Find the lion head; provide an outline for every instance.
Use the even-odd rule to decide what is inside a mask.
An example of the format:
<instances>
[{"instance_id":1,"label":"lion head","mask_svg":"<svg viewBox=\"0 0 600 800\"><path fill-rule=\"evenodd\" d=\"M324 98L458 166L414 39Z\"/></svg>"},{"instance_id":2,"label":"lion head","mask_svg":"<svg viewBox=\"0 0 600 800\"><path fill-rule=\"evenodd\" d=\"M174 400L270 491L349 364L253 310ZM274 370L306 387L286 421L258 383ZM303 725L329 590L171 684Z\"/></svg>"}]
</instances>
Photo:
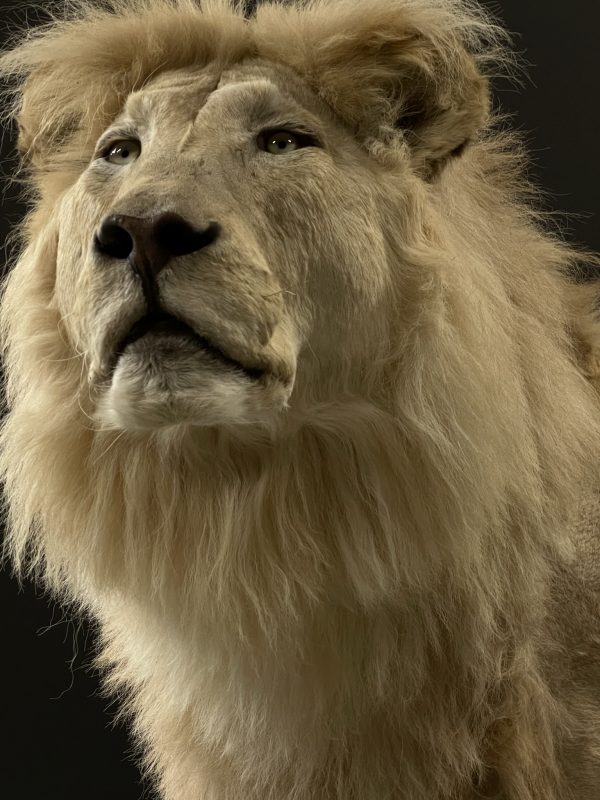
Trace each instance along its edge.
<instances>
[{"instance_id":1,"label":"lion head","mask_svg":"<svg viewBox=\"0 0 600 800\"><path fill-rule=\"evenodd\" d=\"M554 743L561 716L550 700L531 642L544 617L549 563L573 555L568 525L584 484L595 481L600 427L597 397L577 353L599 341L591 292L570 286L567 272L581 254L544 231L528 200L518 139L494 124L487 76L495 63L506 63L502 32L481 12L458 0L319 0L265 3L251 20L227 0L117 0L109 6L84 3L1 58L3 71L17 78L14 108L34 203L23 229L23 250L6 280L0 310L9 409L0 436L0 471L5 483L12 555L41 570L53 586L92 610L101 623L115 682L132 690L132 706L169 798L426 798L455 796L489 765L524 789L519 800L557 797ZM502 737L494 723L519 718L518 732Z\"/></svg>"},{"instance_id":2,"label":"lion head","mask_svg":"<svg viewBox=\"0 0 600 800\"><path fill-rule=\"evenodd\" d=\"M295 9L285 15L293 39L289 53L283 53L267 8L259 37L251 36L243 20L210 3L203 14L190 7L169 15L167 7L152 7L152 19L161 16L166 38L156 53L144 41L131 43L136 59L115 72L111 57L122 58L121 41L129 29L125 14L91 57L86 35L109 24L93 15L73 33L68 55L54 51L57 74L50 78L47 64L31 69L20 111L21 147L37 171L64 172L66 153L80 165L63 186L46 233L57 240L56 275L52 299L65 339L82 357L91 406L85 410L105 429L136 430L185 423L204 425L273 423L293 393L299 363L305 374L299 384L342 386L347 379L386 359L393 336L390 299L397 292L388 263L395 244L385 233L385 214L411 219L419 199L412 172L431 172L472 138L488 113L487 88L464 46L451 51L455 34L443 31L443 17L437 23L445 47L422 34L409 15L396 21L395 43L387 44L373 23L362 22L344 47L360 42L350 80L334 49L314 53L312 62L298 72L304 37L293 31ZM389 169L367 154L377 146L374 137L387 139L387 154L404 178L401 194L389 186ZM208 38L225 17L228 21L227 40ZM28 50L31 59L39 58L42 44ZM67 75L80 75L75 92ZM445 74L453 70L460 76L454 82ZM437 58L440 73L429 74Z\"/></svg>"}]
</instances>

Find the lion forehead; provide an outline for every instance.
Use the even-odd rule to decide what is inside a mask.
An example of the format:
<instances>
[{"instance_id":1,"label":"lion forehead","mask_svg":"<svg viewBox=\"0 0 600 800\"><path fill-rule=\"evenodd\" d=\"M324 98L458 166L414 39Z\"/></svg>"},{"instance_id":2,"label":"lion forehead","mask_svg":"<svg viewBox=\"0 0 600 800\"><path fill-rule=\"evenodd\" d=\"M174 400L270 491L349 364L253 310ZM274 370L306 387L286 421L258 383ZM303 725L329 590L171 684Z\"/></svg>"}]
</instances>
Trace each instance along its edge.
<instances>
[{"instance_id":1,"label":"lion forehead","mask_svg":"<svg viewBox=\"0 0 600 800\"><path fill-rule=\"evenodd\" d=\"M119 119L125 118L148 123L152 118L168 116L171 121L178 112L188 123L197 119L210 121L211 117L226 111L229 119L238 119L248 126L257 125L279 114L301 114L314 124L323 123L326 118L331 118L331 111L307 85L301 78L288 68L259 59L253 59L221 71L210 65L204 68L188 67L159 73L140 89L131 93L127 98Z\"/></svg>"}]
</instances>

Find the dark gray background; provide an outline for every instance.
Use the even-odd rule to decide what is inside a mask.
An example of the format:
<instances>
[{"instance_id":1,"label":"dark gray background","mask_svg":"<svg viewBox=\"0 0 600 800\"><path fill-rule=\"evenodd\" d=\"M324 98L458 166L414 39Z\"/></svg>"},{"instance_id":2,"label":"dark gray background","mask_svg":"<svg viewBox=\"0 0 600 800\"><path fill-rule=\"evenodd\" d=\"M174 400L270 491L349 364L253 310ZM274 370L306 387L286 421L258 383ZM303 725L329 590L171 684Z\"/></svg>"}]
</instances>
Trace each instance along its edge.
<instances>
[{"instance_id":1,"label":"dark gray background","mask_svg":"<svg viewBox=\"0 0 600 800\"><path fill-rule=\"evenodd\" d=\"M110 728L115 707L109 700L100 696L98 679L89 665L93 656L93 633L85 622L81 622L43 596L42 591L27 584L20 590L8 572L0 573L0 597L4 624L1 684L7 697L2 709L3 730L0 745L2 778L0 791L10 800L138 800L145 791L131 756L131 745L122 727ZM555 219L566 237L600 250L599 200L600 170L599 144L600 120L599 86L600 60L597 37L600 20L600 7L592 0L505 0L487 3L516 35L514 44L528 62L529 79L521 89L509 89L504 82L496 87L496 103L516 114L514 126L527 132L532 156L531 174L549 193L545 207L568 213ZM0 241L23 212L12 189L6 186L0 226ZM23 4L16 3L0 20L2 31L24 19ZM11 173L10 134L3 138L2 157L4 174Z\"/></svg>"}]
</instances>

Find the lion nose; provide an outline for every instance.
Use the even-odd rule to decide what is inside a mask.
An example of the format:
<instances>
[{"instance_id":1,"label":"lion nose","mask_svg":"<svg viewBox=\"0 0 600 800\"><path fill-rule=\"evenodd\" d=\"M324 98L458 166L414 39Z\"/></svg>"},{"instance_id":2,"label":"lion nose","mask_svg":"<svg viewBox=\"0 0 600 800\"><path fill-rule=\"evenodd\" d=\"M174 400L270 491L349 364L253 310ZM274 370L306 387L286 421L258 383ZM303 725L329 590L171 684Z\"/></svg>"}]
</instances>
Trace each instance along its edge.
<instances>
[{"instance_id":1,"label":"lion nose","mask_svg":"<svg viewBox=\"0 0 600 800\"><path fill-rule=\"evenodd\" d=\"M165 267L172 257L194 253L212 243L219 235L221 228L217 222L210 222L206 229L198 230L180 215L174 212L165 212L152 217L144 218L122 215L111 215L104 219L95 235L94 243L96 251L114 258L129 261L136 272L146 279L153 279Z\"/></svg>"}]
</instances>

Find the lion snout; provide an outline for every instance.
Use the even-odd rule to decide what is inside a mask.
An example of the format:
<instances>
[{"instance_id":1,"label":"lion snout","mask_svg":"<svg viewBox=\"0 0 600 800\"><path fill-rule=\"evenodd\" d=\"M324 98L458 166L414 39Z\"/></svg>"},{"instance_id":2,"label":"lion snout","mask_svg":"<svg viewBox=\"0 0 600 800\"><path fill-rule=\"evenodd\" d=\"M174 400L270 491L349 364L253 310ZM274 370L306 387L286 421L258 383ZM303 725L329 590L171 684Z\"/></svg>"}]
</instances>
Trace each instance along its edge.
<instances>
[{"instance_id":1,"label":"lion snout","mask_svg":"<svg viewBox=\"0 0 600 800\"><path fill-rule=\"evenodd\" d=\"M220 236L221 226L212 220L205 229L197 229L177 212L163 212L150 217L138 217L120 214L109 215L104 219L94 237L94 248L97 253L113 259L126 260L134 271L140 277L148 303L154 306L156 278L173 257L195 253L213 243Z\"/></svg>"}]
</instances>

